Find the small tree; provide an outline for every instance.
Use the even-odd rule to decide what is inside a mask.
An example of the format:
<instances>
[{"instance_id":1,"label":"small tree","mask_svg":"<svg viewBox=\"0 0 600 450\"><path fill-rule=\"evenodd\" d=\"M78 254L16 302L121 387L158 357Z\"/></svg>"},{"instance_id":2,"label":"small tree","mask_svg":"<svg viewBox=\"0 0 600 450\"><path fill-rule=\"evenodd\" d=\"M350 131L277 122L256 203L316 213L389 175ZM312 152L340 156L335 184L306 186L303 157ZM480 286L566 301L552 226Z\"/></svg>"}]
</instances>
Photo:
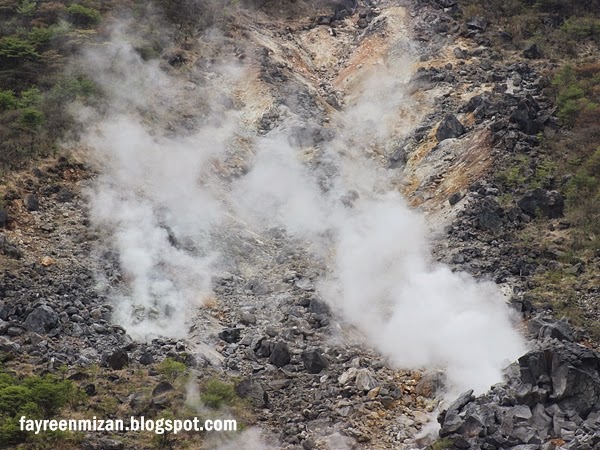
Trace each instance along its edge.
<instances>
[{"instance_id":1,"label":"small tree","mask_svg":"<svg viewBox=\"0 0 600 450\"><path fill-rule=\"evenodd\" d=\"M100 22L102 17L99 11L78 4L71 4L66 10L68 14L70 19L74 25L84 27L90 27L96 25Z\"/></svg>"},{"instance_id":2,"label":"small tree","mask_svg":"<svg viewBox=\"0 0 600 450\"><path fill-rule=\"evenodd\" d=\"M15 96L13 91L7 90L0 90L0 111L5 111L15 109L17 106L17 99Z\"/></svg>"},{"instance_id":3,"label":"small tree","mask_svg":"<svg viewBox=\"0 0 600 450\"><path fill-rule=\"evenodd\" d=\"M35 1L31 0L22 0L17 7L17 12L22 15L26 16L30 16L33 15L37 5Z\"/></svg>"},{"instance_id":4,"label":"small tree","mask_svg":"<svg viewBox=\"0 0 600 450\"><path fill-rule=\"evenodd\" d=\"M35 47L29 42L14 36L8 36L0 39L0 61L3 60L6 62L14 62L20 60L34 60L39 58L39 54L35 51Z\"/></svg>"},{"instance_id":5,"label":"small tree","mask_svg":"<svg viewBox=\"0 0 600 450\"><path fill-rule=\"evenodd\" d=\"M33 107L29 107L22 110L20 122L23 127L25 132L30 136L30 151L32 154L35 148L36 138L39 131L44 121L44 117L42 112L37 109Z\"/></svg>"}]
</instances>

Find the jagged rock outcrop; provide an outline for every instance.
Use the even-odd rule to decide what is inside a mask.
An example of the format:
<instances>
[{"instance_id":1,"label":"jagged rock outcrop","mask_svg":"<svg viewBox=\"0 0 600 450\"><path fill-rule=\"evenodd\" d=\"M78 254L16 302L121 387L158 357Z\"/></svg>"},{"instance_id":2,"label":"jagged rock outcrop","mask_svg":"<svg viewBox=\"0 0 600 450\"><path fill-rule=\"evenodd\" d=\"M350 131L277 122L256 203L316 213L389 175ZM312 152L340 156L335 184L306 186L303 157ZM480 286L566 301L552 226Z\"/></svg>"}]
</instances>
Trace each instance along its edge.
<instances>
[{"instance_id":1,"label":"jagged rock outcrop","mask_svg":"<svg viewBox=\"0 0 600 450\"><path fill-rule=\"evenodd\" d=\"M447 114L441 122L436 132L436 137L439 143L440 142L446 139L459 137L465 133L465 129L462 123L452 114Z\"/></svg>"},{"instance_id":2,"label":"jagged rock outcrop","mask_svg":"<svg viewBox=\"0 0 600 450\"><path fill-rule=\"evenodd\" d=\"M556 191L549 191L542 189L536 189L527 193L516 203L522 211L532 217L542 216L551 219L562 217L564 212L565 203L561 194Z\"/></svg>"},{"instance_id":3,"label":"jagged rock outcrop","mask_svg":"<svg viewBox=\"0 0 600 450\"><path fill-rule=\"evenodd\" d=\"M565 323L541 320L533 327L542 336L553 336L554 330L562 329L556 333L561 340L546 337L507 369L507 383L494 386L488 393L475 398L470 391L462 395L445 411L438 418L441 425L440 436L448 438L452 443L452 449L525 449L532 450L561 448L566 449L589 450L597 448L600 444L600 354L571 341L572 332Z\"/></svg>"}]
</instances>

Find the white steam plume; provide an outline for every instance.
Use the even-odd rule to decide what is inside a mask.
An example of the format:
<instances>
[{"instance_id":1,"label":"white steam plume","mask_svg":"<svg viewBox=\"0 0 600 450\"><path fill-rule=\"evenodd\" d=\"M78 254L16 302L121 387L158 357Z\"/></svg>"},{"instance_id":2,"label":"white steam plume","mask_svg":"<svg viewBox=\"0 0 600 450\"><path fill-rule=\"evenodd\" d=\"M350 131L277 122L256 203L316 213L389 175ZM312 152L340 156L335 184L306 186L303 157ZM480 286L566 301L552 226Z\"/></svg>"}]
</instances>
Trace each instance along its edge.
<instances>
[{"instance_id":1,"label":"white steam plume","mask_svg":"<svg viewBox=\"0 0 600 450\"><path fill-rule=\"evenodd\" d=\"M405 92L415 54L407 44L401 47L405 52L393 65L376 67L362 83L362 94L351 98L347 110L332 118L339 135L316 158L335 169L326 189L319 184L319 174L301 161L299 152L286 142L287 124L283 124L268 138L254 138L255 156L249 171L231 183L214 175L213 162L225 156L232 135L247 133L236 118L219 115L220 126L204 126L188 137L167 137L159 131L148 132L149 125L171 115L173 107L184 108L195 98L183 83L161 71L156 64L143 62L119 36L117 50L92 57L101 83L115 98L115 109L120 115L101 123L86 141L102 159L102 172L91 195L93 222L112 231L129 288L118 297L117 319L138 337L157 334L181 336L186 335L185 323L204 296L210 293L209 279L213 269L216 227L220 233L228 232L226 217L231 212L258 233L278 223L294 234L312 241L322 254L331 254L329 274L319 287L321 295L358 328L398 366L416 368L432 366L446 368L451 389L475 388L479 393L501 379L501 368L524 351L523 341L513 327L504 299L497 287L433 263L424 218L410 209L393 187L399 173L382 169L379 159L391 143L416 124L421 109ZM240 73L223 69L211 89L228 93ZM351 208L340 201L340 197L352 189L360 195ZM123 96L117 82L125 77L127 91ZM138 320L134 314L140 308L144 311Z\"/></svg>"},{"instance_id":2,"label":"white steam plume","mask_svg":"<svg viewBox=\"0 0 600 450\"><path fill-rule=\"evenodd\" d=\"M226 150L228 140L232 138L234 118L224 117L190 134L173 133L171 122L184 113L199 120L199 113L209 111L210 118L217 117L208 106L211 94L166 73L157 62L144 62L126 40L126 36L117 30L111 42L86 54L85 61L92 77L100 84L110 103L109 114L90 129L83 142L94 151L101 172L89 194L92 220L97 227L108 230L119 257L119 266L126 282L113 294L116 303L114 319L125 327L132 336L142 339L159 335L182 338L187 336L187 323L211 291L211 276L216 257L209 235L221 220L224 209L218 198L218 181L213 164ZM215 76L225 84L237 76L236 71L222 65Z\"/></svg>"}]
</instances>

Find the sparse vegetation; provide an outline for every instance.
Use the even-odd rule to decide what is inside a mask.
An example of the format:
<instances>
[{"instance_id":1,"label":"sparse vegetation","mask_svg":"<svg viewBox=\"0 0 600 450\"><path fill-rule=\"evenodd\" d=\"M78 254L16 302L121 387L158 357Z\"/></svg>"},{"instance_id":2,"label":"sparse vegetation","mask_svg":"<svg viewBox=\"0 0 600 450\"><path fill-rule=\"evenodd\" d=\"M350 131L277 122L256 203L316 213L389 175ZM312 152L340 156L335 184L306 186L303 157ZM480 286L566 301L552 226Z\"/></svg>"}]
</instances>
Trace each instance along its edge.
<instances>
[{"instance_id":1,"label":"sparse vegetation","mask_svg":"<svg viewBox=\"0 0 600 450\"><path fill-rule=\"evenodd\" d=\"M583 0L512 0L502 1L464 0L461 5L465 16L469 17L478 16L484 17L507 33L512 37L513 44L520 48L529 43L536 43L541 47L546 55L575 55L579 45L589 41L597 43L599 38L600 22L600 2L596 0L587 1Z\"/></svg>"},{"instance_id":2,"label":"sparse vegetation","mask_svg":"<svg viewBox=\"0 0 600 450\"><path fill-rule=\"evenodd\" d=\"M233 384L226 383L216 379L209 379L205 384L202 390L201 397L202 402L207 406L211 408L217 409L225 405L231 406L231 405L238 397L235 391Z\"/></svg>"},{"instance_id":3,"label":"sparse vegetation","mask_svg":"<svg viewBox=\"0 0 600 450\"><path fill-rule=\"evenodd\" d=\"M32 419L45 419L54 418L60 409L74 399L82 398L76 386L69 381L61 381L51 376L40 377L34 376L20 379L5 372L0 372L0 448L26 441L31 435L20 430L19 419L22 415ZM45 434L44 439L50 439L60 437L60 433Z\"/></svg>"},{"instance_id":4,"label":"sparse vegetation","mask_svg":"<svg viewBox=\"0 0 600 450\"><path fill-rule=\"evenodd\" d=\"M0 30L0 172L20 167L28 160L53 153L56 147L55 142L73 128L73 123L66 111L67 104L77 98L87 101L100 94L85 77L75 74L68 75L63 72L66 61L71 57L74 47L82 44L82 34L74 30L72 26L90 28L98 25L102 17L98 10L79 4L66 5L62 2L22 0L11 5L5 4L1 9L3 20Z\"/></svg>"},{"instance_id":5,"label":"sparse vegetation","mask_svg":"<svg viewBox=\"0 0 600 450\"><path fill-rule=\"evenodd\" d=\"M75 3L70 5L66 9L67 14L74 25L81 27L90 27L98 24L102 17L100 13L96 9L88 7Z\"/></svg>"},{"instance_id":6,"label":"sparse vegetation","mask_svg":"<svg viewBox=\"0 0 600 450\"><path fill-rule=\"evenodd\" d=\"M428 447L428 450L445 450L451 448L452 448L453 444L453 440L452 440L448 438L441 438L443 439L436 440L433 444Z\"/></svg>"},{"instance_id":7,"label":"sparse vegetation","mask_svg":"<svg viewBox=\"0 0 600 450\"><path fill-rule=\"evenodd\" d=\"M185 364L176 360L172 358L165 358L157 367L158 372L168 381L172 383L181 375L185 373L186 369Z\"/></svg>"}]
</instances>

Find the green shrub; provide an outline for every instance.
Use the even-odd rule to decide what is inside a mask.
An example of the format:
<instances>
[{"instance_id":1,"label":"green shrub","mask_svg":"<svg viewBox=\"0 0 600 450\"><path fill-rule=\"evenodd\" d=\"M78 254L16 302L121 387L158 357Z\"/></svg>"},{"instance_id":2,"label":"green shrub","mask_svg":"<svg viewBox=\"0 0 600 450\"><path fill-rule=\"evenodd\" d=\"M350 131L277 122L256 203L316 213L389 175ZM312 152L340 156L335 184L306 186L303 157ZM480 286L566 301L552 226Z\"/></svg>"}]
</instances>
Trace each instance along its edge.
<instances>
[{"instance_id":1,"label":"green shrub","mask_svg":"<svg viewBox=\"0 0 600 450\"><path fill-rule=\"evenodd\" d=\"M30 42L14 36L8 36L0 39L0 60L12 61L19 60L30 60L39 58L39 54L35 51L35 47Z\"/></svg>"},{"instance_id":2,"label":"green shrub","mask_svg":"<svg viewBox=\"0 0 600 450\"><path fill-rule=\"evenodd\" d=\"M18 379L6 373L0 373L0 444L2 448L24 442L27 438L27 433L20 431L19 420L22 415L32 419L47 419L55 417L58 411L76 394L77 390L70 381L61 381L51 376L39 377L35 376L22 379Z\"/></svg>"},{"instance_id":3,"label":"green shrub","mask_svg":"<svg viewBox=\"0 0 600 450\"><path fill-rule=\"evenodd\" d=\"M597 38L600 34L600 19L592 17L572 17L567 19L561 27L561 30L569 37L576 40L582 40L588 38Z\"/></svg>"},{"instance_id":4,"label":"green shrub","mask_svg":"<svg viewBox=\"0 0 600 450\"><path fill-rule=\"evenodd\" d=\"M448 438L443 438L437 440L426 449L429 450L442 450L451 449L453 446L453 440Z\"/></svg>"},{"instance_id":5,"label":"green shrub","mask_svg":"<svg viewBox=\"0 0 600 450\"><path fill-rule=\"evenodd\" d=\"M161 373L166 380L172 382L176 380L178 376L182 374L186 371L186 367L184 363L177 361L172 358L166 358L158 365L157 369L159 373Z\"/></svg>"},{"instance_id":6,"label":"green shrub","mask_svg":"<svg viewBox=\"0 0 600 450\"><path fill-rule=\"evenodd\" d=\"M526 173L527 173L529 165L529 158L524 155L519 155L511 166L497 172L496 177L501 184L509 188L518 188L523 186L527 179Z\"/></svg>"},{"instance_id":7,"label":"green shrub","mask_svg":"<svg viewBox=\"0 0 600 450\"><path fill-rule=\"evenodd\" d=\"M53 87L49 95L49 99L54 103L63 105L77 99L86 100L100 95L100 90L97 84L88 77L81 75L76 75L74 76L64 76L59 79Z\"/></svg>"},{"instance_id":8,"label":"green shrub","mask_svg":"<svg viewBox=\"0 0 600 450\"><path fill-rule=\"evenodd\" d=\"M17 107L18 102L15 96L13 91L8 91L10 90L4 91L0 90L0 111L4 111L13 109Z\"/></svg>"},{"instance_id":9,"label":"green shrub","mask_svg":"<svg viewBox=\"0 0 600 450\"><path fill-rule=\"evenodd\" d=\"M28 108L37 106L41 102L43 97L41 91L36 87L32 87L32 88L25 90L20 93L18 104L18 108Z\"/></svg>"},{"instance_id":10,"label":"green shrub","mask_svg":"<svg viewBox=\"0 0 600 450\"><path fill-rule=\"evenodd\" d=\"M32 107L28 107L23 110L21 114L20 123L26 127L28 131L32 132L36 131L42 125L44 121L44 116L42 112L37 109Z\"/></svg>"},{"instance_id":11,"label":"green shrub","mask_svg":"<svg viewBox=\"0 0 600 450\"><path fill-rule=\"evenodd\" d=\"M29 0L22 0L17 7L17 12L22 15L29 16L33 14L35 10L37 5L35 1Z\"/></svg>"},{"instance_id":12,"label":"green shrub","mask_svg":"<svg viewBox=\"0 0 600 450\"><path fill-rule=\"evenodd\" d=\"M77 26L86 27L90 27L96 25L100 22L102 17L99 11L78 4L73 4L67 7L67 12L71 21Z\"/></svg>"},{"instance_id":13,"label":"green shrub","mask_svg":"<svg viewBox=\"0 0 600 450\"><path fill-rule=\"evenodd\" d=\"M205 385L200 397L203 403L210 408L218 409L223 405L231 405L237 398L234 387L232 384L225 383L216 379L210 379Z\"/></svg>"},{"instance_id":14,"label":"green shrub","mask_svg":"<svg viewBox=\"0 0 600 450\"><path fill-rule=\"evenodd\" d=\"M552 84L558 88L556 99L556 103L558 107L557 115L564 125L573 126L581 111L586 110L593 110L599 106L587 97L590 89L589 85L589 80L583 79L578 79L577 75L574 69L571 65L565 65L555 77Z\"/></svg>"}]
</instances>

